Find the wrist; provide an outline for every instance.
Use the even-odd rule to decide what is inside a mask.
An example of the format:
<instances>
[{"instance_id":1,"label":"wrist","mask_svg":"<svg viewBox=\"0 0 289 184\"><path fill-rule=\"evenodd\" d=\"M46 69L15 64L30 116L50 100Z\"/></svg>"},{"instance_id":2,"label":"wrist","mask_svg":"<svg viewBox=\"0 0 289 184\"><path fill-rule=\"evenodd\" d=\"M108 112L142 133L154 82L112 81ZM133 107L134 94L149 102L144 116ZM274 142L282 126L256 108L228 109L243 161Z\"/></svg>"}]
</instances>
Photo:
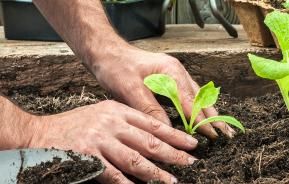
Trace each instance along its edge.
<instances>
[{"instance_id":1,"label":"wrist","mask_svg":"<svg viewBox=\"0 0 289 184\"><path fill-rule=\"evenodd\" d=\"M16 149L25 148L29 147L31 141L34 133L36 129L33 122L36 117L36 116L33 115L25 112L11 102L7 99L2 96L0 96L0 101L1 107L0 118L1 122L0 123L0 149Z\"/></svg>"},{"instance_id":2,"label":"wrist","mask_svg":"<svg viewBox=\"0 0 289 184\"><path fill-rule=\"evenodd\" d=\"M29 141L28 139L25 143L26 148L44 148L45 142L44 144L45 140L44 139L48 131L49 123L45 119L46 116L32 116L29 123L29 132L30 130L29 137Z\"/></svg>"},{"instance_id":3,"label":"wrist","mask_svg":"<svg viewBox=\"0 0 289 184\"><path fill-rule=\"evenodd\" d=\"M117 62L123 61L131 55L140 50L140 49L137 48L131 45L117 35L116 34L116 38L113 38L108 40L103 44L101 44L97 47L90 47L90 49L85 52L89 55L86 59L85 63L90 71L96 76L102 68L106 67L105 66L113 64ZM97 42L94 42L94 45L97 45Z\"/></svg>"}]
</instances>

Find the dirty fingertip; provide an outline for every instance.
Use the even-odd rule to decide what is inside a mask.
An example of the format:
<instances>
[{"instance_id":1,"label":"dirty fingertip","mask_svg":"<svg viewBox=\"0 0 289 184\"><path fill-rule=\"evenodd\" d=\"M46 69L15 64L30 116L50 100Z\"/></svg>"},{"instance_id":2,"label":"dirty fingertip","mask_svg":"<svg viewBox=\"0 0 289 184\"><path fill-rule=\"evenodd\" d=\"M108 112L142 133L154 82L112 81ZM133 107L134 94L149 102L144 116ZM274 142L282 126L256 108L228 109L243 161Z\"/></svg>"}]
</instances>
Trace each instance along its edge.
<instances>
[{"instance_id":1,"label":"dirty fingertip","mask_svg":"<svg viewBox=\"0 0 289 184\"><path fill-rule=\"evenodd\" d=\"M219 129L223 132L222 133L226 135L227 137L232 138L235 136L236 132L236 131L227 124L223 122L217 122L213 124L214 127Z\"/></svg>"},{"instance_id":2,"label":"dirty fingertip","mask_svg":"<svg viewBox=\"0 0 289 184\"><path fill-rule=\"evenodd\" d=\"M178 182L177 177L176 179L173 175L171 178L171 184L177 184Z\"/></svg>"},{"instance_id":3,"label":"dirty fingertip","mask_svg":"<svg viewBox=\"0 0 289 184\"><path fill-rule=\"evenodd\" d=\"M192 165L194 162L198 160L197 158L193 157L189 157L188 160L188 165Z\"/></svg>"},{"instance_id":4,"label":"dirty fingertip","mask_svg":"<svg viewBox=\"0 0 289 184\"><path fill-rule=\"evenodd\" d=\"M233 138L235 136L236 132L235 130L228 125L226 125L226 133L229 138Z\"/></svg>"},{"instance_id":5,"label":"dirty fingertip","mask_svg":"<svg viewBox=\"0 0 289 184\"><path fill-rule=\"evenodd\" d=\"M214 128L212 127L210 127L211 137L211 139L217 139L219 135L218 134Z\"/></svg>"},{"instance_id":6,"label":"dirty fingertip","mask_svg":"<svg viewBox=\"0 0 289 184\"><path fill-rule=\"evenodd\" d=\"M190 135L186 135L186 141L188 144L192 149L197 147L198 143L198 140L193 137Z\"/></svg>"}]
</instances>

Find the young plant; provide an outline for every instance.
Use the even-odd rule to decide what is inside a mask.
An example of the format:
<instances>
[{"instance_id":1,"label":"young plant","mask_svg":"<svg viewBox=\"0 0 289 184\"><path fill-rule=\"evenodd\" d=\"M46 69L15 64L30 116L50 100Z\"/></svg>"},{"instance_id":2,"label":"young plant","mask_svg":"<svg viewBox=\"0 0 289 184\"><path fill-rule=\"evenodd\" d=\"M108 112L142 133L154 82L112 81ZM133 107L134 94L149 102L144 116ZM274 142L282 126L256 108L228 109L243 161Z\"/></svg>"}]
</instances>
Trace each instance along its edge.
<instances>
[{"instance_id":1,"label":"young plant","mask_svg":"<svg viewBox=\"0 0 289 184\"><path fill-rule=\"evenodd\" d=\"M288 110L289 110L289 14L278 11L274 11L266 16L265 23L269 28L275 35L277 39L281 49L282 50L283 60L279 62L271 59L267 59L250 54L248 56L251 63L253 69L258 76L266 79L275 80L279 87L284 100Z\"/></svg>"},{"instance_id":2,"label":"young plant","mask_svg":"<svg viewBox=\"0 0 289 184\"><path fill-rule=\"evenodd\" d=\"M286 0L283 4L284 8L288 9L289 7L289 0Z\"/></svg>"},{"instance_id":3,"label":"young plant","mask_svg":"<svg viewBox=\"0 0 289 184\"><path fill-rule=\"evenodd\" d=\"M144 79L144 84L152 91L157 94L167 97L172 101L176 108L183 122L186 132L192 135L196 133L196 129L203 125L214 122L219 121L223 121L228 123L238 128L243 132L245 132L243 125L239 121L232 117L228 116L217 116L208 118L202 121L195 125L194 124L196 118L202 109L207 108L215 104L219 96L220 88L215 88L214 83L210 82L201 88L195 97L192 105L193 107L190 122L189 125L183 111L179 97L178 92L176 81L169 76L164 74L152 74Z\"/></svg>"}]
</instances>

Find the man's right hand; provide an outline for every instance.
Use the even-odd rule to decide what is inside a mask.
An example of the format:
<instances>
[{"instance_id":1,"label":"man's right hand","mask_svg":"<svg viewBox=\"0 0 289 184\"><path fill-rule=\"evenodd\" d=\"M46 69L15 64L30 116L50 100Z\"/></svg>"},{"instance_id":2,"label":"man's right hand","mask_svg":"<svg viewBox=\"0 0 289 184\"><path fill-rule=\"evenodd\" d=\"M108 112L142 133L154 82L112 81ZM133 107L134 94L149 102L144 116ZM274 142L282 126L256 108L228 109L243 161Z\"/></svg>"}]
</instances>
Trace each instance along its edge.
<instances>
[{"instance_id":1,"label":"man's right hand","mask_svg":"<svg viewBox=\"0 0 289 184\"><path fill-rule=\"evenodd\" d=\"M35 117L33 121L38 125L38 129L34 134L30 143L29 147L38 148L49 148L53 147L65 150L71 150L82 153L98 156L104 163L107 167L105 171L99 178L100 183L133 183L124 176L122 172L132 175L144 181L159 179L167 183L176 183L176 179L169 173L160 169L147 159L150 159L167 163L183 165L192 164L196 159L185 152L177 149L188 150L194 149L197 145L197 140L183 132L175 129L157 120L150 116L114 101L104 101L97 104L86 106L56 115Z\"/></svg>"}]
</instances>

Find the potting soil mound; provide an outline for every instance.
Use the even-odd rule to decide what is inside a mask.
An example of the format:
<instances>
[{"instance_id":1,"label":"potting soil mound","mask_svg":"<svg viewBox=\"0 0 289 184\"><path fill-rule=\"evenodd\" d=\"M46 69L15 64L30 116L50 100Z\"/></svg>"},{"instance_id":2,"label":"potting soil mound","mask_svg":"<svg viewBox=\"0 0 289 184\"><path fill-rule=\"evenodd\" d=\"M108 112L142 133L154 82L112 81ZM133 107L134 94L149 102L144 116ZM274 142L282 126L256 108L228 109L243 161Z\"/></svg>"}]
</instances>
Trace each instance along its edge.
<instances>
[{"instance_id":1,"label":"potting soil mound","mask_svg":"<svg viewBox=\"0 0 289 184\"><path fill-rule=\"evenodd\" d=\"M201 159L190 166L180 166L157 163L160 167L175 175L181 183L231 183L235 184L250 183L270 184L275 183L281 184L289 183L289 113L279 93L277 94L270 94L255 98L240 99L226 95L222 95L217 105L220 114L225 115L231 115L242 121L247 130L245 134L238 133L234 139L230 140L224 137L220 133L220 138L215 142L211 142L199 135L195 136L199 141L199 148L189 153ZM20 102L26 102L21 105L29 110L38 108L30 104L35 104L34 98L40 101L41 97L33 98L30 96L28 102L25 96L16 95ZM181 127L181 122L174 108L166 108L176 127ZM56 113L62 111L60 106L57 111L51 111L48 113ZM44 105L46 100L53 97L46 97L41 100ZM46 109L42 108L38 113L45 113ZM79 106L80 102L74 105Z\"/></svg>"}]
</instances>

